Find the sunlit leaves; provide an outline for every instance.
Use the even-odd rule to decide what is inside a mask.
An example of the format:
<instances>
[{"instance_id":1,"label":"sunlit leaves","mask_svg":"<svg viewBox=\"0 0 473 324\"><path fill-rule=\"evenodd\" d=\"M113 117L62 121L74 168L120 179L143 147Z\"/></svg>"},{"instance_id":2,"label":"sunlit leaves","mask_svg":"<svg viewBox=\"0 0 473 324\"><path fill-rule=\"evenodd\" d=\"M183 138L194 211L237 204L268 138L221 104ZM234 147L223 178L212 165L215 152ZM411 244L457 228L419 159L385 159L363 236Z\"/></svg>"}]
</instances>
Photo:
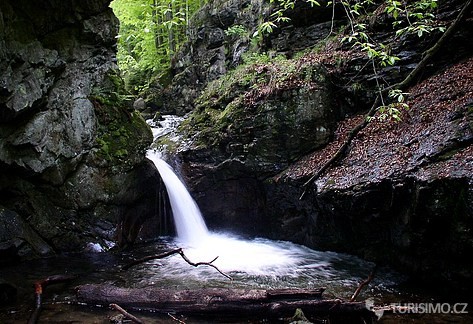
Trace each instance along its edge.
<instances>
[{"instance_id":1,"label":"sunlit leaves","mask_svg":"<svg viewBox=\"0 0 473 324\"><path fill-rule=\"evenodd\" d=\"M399 2L401 1L388 0L385 12L394 18L393 26L398 29L395 31L397 37L409 34L413 34L423 38L424 35L436 30L444 32L445 28L441 26L437 26L434 22L435 16L433 12L438 7L437 0L420 0L404 3Z\"/></svg>"},{"instance_id":2,"label":"sunlit leaves","mask_svg":"<svg viewBox=\"0 0 473 324\"><path fill-rule=\"evenodd\" d=\"M247 29L242 25L237 24L230 27L224 31L225 35L230 36L237 36L239 37L246 36L248 33Z\"/></svg>"},{"instance_id":3,"label":"sunlit leaves","mask_svg":"<svg viewBox=\"0 0 473 324\"><path fill-rule=\"evenodd\" d=\"M278 27L277 26L274 22L268 21L261 24L259 29L263 34L267 34L272 32L274 28Z\"/></svg>"},{"instance_id":4,"label":"sunlit leaves","mask_svg":"<svg viewBox=\"0 0 473 324\"><path fill-rule=\"evenodd\" d=\"M389 95L388 96L393 99L399 103L403 103L405 100L408 93L402 92L402 90L398 89L393 89L389 91Z\"/></svg>"},{"instance_id":5,"label":"sunlit leaves","mask_svg":"<svg viewBox=\"0 0 473 324\"><path fill-rule=\"evenodd\" d=\"M320 3L318 1L312 0L307 0L307 1L312 7L315 6L320 6Z\"/></svg>"},{"instance_id":6,"label":"sunlit leaves","mask_svg":"<svg viewBox=\"0 0 473 324\"><path fill-rule=\"evenodd\" d=\"M137 85L132 86L136 89L145 86L150 77L160 73L169 67L171 57L181 43L185 42L187 25L190 17L200 6L204 2L193 0L115 0L110 4L120 22L120 33L118 37L118 52L117 57L119 65L127 83L132 77Z\"/></svg>"},{"instance_id":7,"label":"sunlit leaves","mask_svg":"<svg viewBox=\"0 0 473 324\"><path fill-rule=\"evenodd\" d=\"M407 97L408 93L403 92L399 89L391 89L389 92L388 97L391 101L391 103L383 105L377 108L377 111L374 117L368 117L368 121L374 121L372 120L383 121L389 121L391 120L397 122L401 122L402 111L406 111L409 110L409 105L405 102Z\"/></svg>"},{"instance_id":8,"label":"sunlit leaves","mask_svg":"<svg viewBox=\"0 0 473 324\"><path fill-rule=\"evenodd\" d=\"M385 9L388 14L390 14L396 19L399 17L402 5L400 1L387 1L387 5L386 9Z\"/></svg>"}]
</instances>

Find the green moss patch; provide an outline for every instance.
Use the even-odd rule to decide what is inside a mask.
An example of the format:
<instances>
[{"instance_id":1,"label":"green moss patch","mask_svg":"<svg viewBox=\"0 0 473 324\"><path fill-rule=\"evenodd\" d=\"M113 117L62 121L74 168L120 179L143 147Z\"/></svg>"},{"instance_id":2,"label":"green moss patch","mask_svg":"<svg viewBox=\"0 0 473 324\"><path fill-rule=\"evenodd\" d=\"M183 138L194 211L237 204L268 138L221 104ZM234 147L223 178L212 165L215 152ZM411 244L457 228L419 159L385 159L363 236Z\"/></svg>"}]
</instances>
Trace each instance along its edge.
<instances>
[{"instance_id":1,"label":"green moss patch","mask_svg":"<svg viewBox=\"0 0 473 324\"><path fill-rule=\"evenodd\" d=\"M242 142L250 141L252 125L256 115L268 109L263 103L279 97L288 91L300 89L317 89L324 83L326 73L322 69L320 62L314 53L307 53L295 59L287 59L283 56L271 57L265 54L254 54L245 58L245 63L218 79L209 83L197 100L195 109L186 121L181 124L180 131L195 140L195 146L212 147L218 146L222 149L232 137L239 137Z\"/></svg>"},{"instance_id":2,"label":"green moss patch","mask_svg":"<svg viewBox=\"0 0 473 324\"><path fill-rule=\"evenodd\" d=\"M124 95L124 86L121 78L113 72L108 74L101 86L94 89L90 98L94 105L96 114L98 121L98 135L96 139L97 148L96 155L101 159L113 165L121 165L125 166L133 163L144 156L144 151L150 146L152 139L152 134L149 127L139 113L131 108L131 103L128 96Z\"/></svg>"}]
</instances>

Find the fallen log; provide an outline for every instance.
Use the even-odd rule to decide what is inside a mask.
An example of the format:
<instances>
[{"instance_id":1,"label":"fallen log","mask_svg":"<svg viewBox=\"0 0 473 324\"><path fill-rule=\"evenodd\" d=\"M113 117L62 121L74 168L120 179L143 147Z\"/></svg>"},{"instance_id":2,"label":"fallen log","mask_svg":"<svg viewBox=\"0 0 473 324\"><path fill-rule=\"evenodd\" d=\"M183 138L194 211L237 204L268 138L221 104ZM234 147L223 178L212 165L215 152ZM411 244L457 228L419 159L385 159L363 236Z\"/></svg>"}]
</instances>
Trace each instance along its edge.
<instances>
[{"instance_id":1,"label":"fallen log","mask_svg":"<svg viewBox=\"0 0 473 324\"><path fill-rule=\"evenodd\" d=\"M106 285L94 285L90 284L77 287L77 298L79 302L88 304L99 305L119 304L129 309L138 310L147 310L162 313L174 313L190 315L201 315L236 316L244 314L248 316L292 316L297 308L301 308L306 315L350 314L370 317L371 313L362 302L344 302L338 299L321 299L324 288L314 289L288 289L274 290L207 288L192 290L180 290L162 289L151 287L137 289L133 288L123 288Z\"/></svg>"}]
</instances>

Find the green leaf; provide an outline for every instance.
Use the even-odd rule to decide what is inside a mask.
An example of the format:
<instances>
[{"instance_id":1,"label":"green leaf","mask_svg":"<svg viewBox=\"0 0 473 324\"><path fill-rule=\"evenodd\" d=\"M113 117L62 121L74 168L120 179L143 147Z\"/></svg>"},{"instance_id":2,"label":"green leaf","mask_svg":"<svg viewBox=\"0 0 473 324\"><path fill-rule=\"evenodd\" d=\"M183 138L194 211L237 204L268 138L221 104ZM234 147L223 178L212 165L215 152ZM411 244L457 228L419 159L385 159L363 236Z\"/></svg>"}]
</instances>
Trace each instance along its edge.
<instances>
[{"instance_id":1,"label":"green leaf","mask_svg":"<svg viewBox=\"0 0 473 324\"><path fill-rule=\"evenodd\" d=\"M315 6L320 6L320 3L318 1L314 0L305 0L312 5L311 6L312 8L315 4Z\"/></svg>"}]
</instances>

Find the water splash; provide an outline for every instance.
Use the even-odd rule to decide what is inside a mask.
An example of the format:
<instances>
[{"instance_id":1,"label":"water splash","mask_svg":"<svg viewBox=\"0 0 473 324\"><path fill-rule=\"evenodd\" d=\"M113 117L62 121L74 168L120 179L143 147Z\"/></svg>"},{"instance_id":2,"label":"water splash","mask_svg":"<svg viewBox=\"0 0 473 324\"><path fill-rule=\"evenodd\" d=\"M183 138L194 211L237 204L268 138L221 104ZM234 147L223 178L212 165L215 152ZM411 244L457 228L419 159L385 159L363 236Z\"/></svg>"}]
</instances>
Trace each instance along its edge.
<instances>
[{"instance_id":1,"label":"water splash","mask_svg":"<svg viewBox=\"0 0 473 324\"><path fill-rule=\"evenodd\" d=\"M151 127L153 135L153 139L155 140L160 137L173 133L183 120L185 118L181 117L172 115L163 115L162 120L158 121L154 121L153 119L146 120L147 124Z\"/></svg>"},{"instance_id":2,"label":"water splash","mask_svg":"<svg viewBox=\"0 0 473 324\"><path fill-rule=\"evenodd\" d=\"M178 241L179 245L184 247L186 255L192 260L201 261L209 261L218 256L214 263L220 270L231 273L232 272L244 273L248 275L259 276L270 276L275 277L281 275L290 276L294 277L298 276L297 270L303 263L309 249L300 246L289 242L273 241L259 238L251 240L242 239L225 233L214 233L210 232L208 236L201 240L197 245L191 246L184 246ZM318 259L311 264L315 268L323 268L329 265L328 259Z\"/></svg>"}]
</instances>

